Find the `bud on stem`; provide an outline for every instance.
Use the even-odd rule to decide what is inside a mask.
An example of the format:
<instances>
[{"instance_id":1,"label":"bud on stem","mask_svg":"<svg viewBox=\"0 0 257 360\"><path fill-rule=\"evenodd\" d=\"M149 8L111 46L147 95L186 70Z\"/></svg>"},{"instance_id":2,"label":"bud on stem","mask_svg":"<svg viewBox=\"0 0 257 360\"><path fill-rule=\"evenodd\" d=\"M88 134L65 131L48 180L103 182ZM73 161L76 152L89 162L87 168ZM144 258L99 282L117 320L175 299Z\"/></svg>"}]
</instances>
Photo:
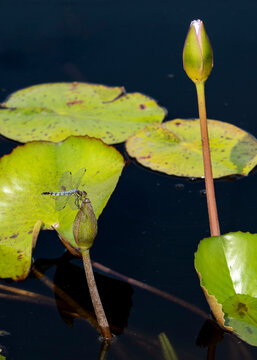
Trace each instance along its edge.
<instances>
[{"instance_id":1,"label":"bud on stem","mask_svg":"<svg viewBox=\"0 0 257 360\"><path fill-rule=\"evenodd\" d=\"M98 324L104 341L111 341L112 337L109 326L101 301L96 285L91 263L89 251L94 241L97 234L97 220L91 203L89 199L85 198L82 202L74 221L73 226L73 233L76 243L80 249L82 255L84 267L88 285L89 290L92 302L95 312Z\"/></svg>"},{"instance_id":2,"label":"bud on stem","mask_svg":"<svg viewBox=\"0 0 257 360\"><path fill-rule=\"evenodd\" d=\"M202 20L195 20L191 22L189 30L185 41L183 53L183 63L184 69L190 79L195 83L201 82L205 82L209 76L213 66L213 55L212 48L203 24Z\"/></svg>"},{"instance_id":3,"label":"bud on stem","mask_svg":"<svg viewBox=\"0 0 257 360\"><path fill-rule=\"evenodd\" d=\"M198 103L200 123L202 144L205 180L206 190L211 236L220 236L220 231L219 224L213 180L211 160L210 150L209 146L208 127L206 114L204 86L213 66L213 55L211 46L202 21L200 20L195 20L191 22L185 42L183 53L183 62L184 68L189 78L195 83L197 92Z\"/></svg>"},{"instance_id":4,"label":"bud on stem","mask_svg":"<svg viewBox=\"0 0 257 360\"><path fill-rule=\"evenodd\" d=\"M92 205L89 198L84 199L78 212L75 218L73 225L73 232L74 238L78 246L82 250L86 250L90 249L94 241L97 234L97 220L94 213Z\"/></svg>"}]
</instances>

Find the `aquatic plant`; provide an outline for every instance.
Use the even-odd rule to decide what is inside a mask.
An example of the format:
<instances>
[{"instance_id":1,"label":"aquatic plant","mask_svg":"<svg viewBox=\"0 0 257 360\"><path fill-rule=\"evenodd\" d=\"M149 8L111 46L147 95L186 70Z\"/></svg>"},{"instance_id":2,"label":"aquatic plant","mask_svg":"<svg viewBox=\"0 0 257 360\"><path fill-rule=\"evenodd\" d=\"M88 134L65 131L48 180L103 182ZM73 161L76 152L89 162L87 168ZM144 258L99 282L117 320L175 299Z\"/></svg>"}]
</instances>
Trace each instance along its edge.
<instances>
[{"instance_id":1,"label":"aquatic plant","mask_svg":"<svg viewBox=\"0 0 257 360\"><path fill-rule=\"evenodd\" d=\"M204 85L211 71L213 63L211 46L202 21L197 19L191 23L184 46L183 57L184 68L188 76L196 84L201 131L203 157L207 200L211 237L201 241L195 256L195 267L201 282L201 286L205 294L207 300L216 319L220 325L231 331L235 331L240 337L251 344L257 345L257 302L256 283L257 273L256 260L257 235L246 234L240 232L227 234L220 237L220 232L213 180L211 159L209 146L208 127L206 113Z\"/></svg>"}]
</instances>

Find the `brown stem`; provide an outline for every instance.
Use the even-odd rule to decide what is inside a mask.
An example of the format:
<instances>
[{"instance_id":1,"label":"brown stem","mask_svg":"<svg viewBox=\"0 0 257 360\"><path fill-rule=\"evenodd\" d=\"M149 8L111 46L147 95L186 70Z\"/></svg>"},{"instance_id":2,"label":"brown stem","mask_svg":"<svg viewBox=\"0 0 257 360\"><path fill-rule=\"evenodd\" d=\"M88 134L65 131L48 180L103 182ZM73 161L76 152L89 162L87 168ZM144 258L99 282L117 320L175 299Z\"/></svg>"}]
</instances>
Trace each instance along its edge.
<instances>
[{"instance_id":1,"label":"brown stem","mask_svg":"<svg viewBox=\"0 0 257 360\"><path fill-rule=\"evenodd\" d=\"M54 306L56 305L54 299L49 298L44 296L38 295L40 294L35 294L35 296L16 295L13 295L5 293L0 293L0 299L5 299L17 301L21 301L33 303L40 305L49 305Z\"/></svg>"},{"instance_id":2,"label":"brown stem","mask_svg":"<svg viewBox=\"0 0 257 360\"><path fill-rule=\"evenodd\" d=\"M144 283L120 273L109 268L97 262L93 261L92 260L92 265L97 269L104 272L105 273L111 275L120 279L134 286L136 286L140 288L155 294L186 308L191 311L206 319L209 319L209 315L199 308L198 307L175 296L159 289L145 283Z\"/></svg>"},{"instance_id":3,"label":"brown stem","mask_svg":"<svg viewBox=\"0 0 257 360\"><path fill-rule=\"evenodd\" d=\"M6 293L0 293L0 299L6 299L20 302L20 301L38 304L39 305L43 305L56 306L56 301L49 297L36 293L0 284L0 290L8 291L17 295L13 295ZM63 298L59 300L63 307L67 304L73 307L74 311L65 309L66 310L62 309L66 314L75 317L84 319L90 323L93 327L100 331L96 320L92 319L84 309L79 306L76 302L72 301L67 294L63 292L57 287L57 293L55 284L55 292ZM50 285L50 281L45 284ZM52 290L52 285L51 288Z\"/></svg>"},{"instance_id":4,"label":"brown stem","mask_svg":"<svg viewBox=\"0 0 257 360\"><path fill-rule=\"evenodd\" d=\"M216 345L211 345L208 347L207 354L207 360L215 360Z\"/></svg>"},{"instance_id":5,"label":"brown stem","mask_svg":"<svg viewBox=\"0 0 257 360\"><path fill-rule=\"evenodd\" d=\"M97 288L92 268L91 260L90 259L89 250L82 250L82 254L85 272L89 289L90 294L94 309L99 326L100 327L103 338L107 340L111 340L113 338L112 337L107 319L105 315L104 311L99 294Z\"/></svg>"},{"instance_id":6,"label":"brown stem","mask_svg":"<svg viewBox=\"0 0 257 360\"><path fill-rule=\"evenodd\" d=\"M216 203L214 187L211 160L209 144L208 130L206 112L205 99L204 82L196 83L199 113L201 131L202 145L203 158L204 166L205 184L206 188L207 202L209 217L211 236L220 236L220 230L217 210Z\"/></svg>"},{"instance_id":7,"label":"brown stem","mask_svg":"<svg viewBox=\"0 0 257 360\"><path fill-rule=\"evenodd\" d=\"M25 296L29 297L33 297L38 298L39 294L22 289L20 289L15 287L7 286L9 285L0 284L0 290L2 290L14 293ZM41 295L39 295L42 297L45 297Z\"/></svg>"}]
</instances>

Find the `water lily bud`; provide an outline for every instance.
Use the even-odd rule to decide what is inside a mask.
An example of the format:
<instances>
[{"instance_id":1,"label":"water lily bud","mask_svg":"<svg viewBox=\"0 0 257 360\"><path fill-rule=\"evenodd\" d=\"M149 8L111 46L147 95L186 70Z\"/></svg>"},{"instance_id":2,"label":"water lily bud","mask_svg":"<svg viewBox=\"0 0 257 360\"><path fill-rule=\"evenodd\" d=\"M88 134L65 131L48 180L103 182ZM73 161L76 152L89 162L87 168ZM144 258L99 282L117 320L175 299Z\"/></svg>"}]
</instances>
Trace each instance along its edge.
<instances>
[{"instance_id":1,"label":"water lily bud","mask_svg":"<svg viewBox=\"0 0 257 360\"><path fill-rule=\"evenodd\" d=\"M189 30L185 41L183 53L183 63L184 69L191 80L196 83L206 81L212 69L213 65L213 54L211 45L203 24L202 20L195 20L191 22Z\"/></svg>"},{"instance_id":2,"label":"water lily bud","mask_svg":"<svg viewBox=\"0 0 257 360\"><path fill-rule=\"evenodd\" d=\"M73 225L73 232L74 238L78 246L82 250L86 250L90 249L93 244L95 238L97 234L97 220L94 213L92 205L89 198L84 199L78 212L75 218Z\"/></svg>"}]
</instances>

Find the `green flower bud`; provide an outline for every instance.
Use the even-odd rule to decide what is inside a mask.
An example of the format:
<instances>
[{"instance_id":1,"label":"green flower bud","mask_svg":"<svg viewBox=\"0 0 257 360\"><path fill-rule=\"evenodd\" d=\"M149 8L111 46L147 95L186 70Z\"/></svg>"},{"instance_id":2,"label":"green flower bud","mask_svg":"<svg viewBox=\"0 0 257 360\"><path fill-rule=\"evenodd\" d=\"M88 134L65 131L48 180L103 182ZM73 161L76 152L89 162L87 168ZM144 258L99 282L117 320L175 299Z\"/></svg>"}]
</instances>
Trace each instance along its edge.
<instances>
[{"instance_id":1,"label":"green flower bud","mask_svg":"<svg viewBox=\"0 0 257 360\"><path fill-rule=\"evenodd\" d=\"M97 234L97 220L94 213L92 205L89 199L85 198L82 203L80 208L75 218L73 225L73 232L74 238L78 246L82 250L86 250L90 249L94 241Z\"/></svg>"},{"instance_id":2,"label":"green flower bud","mask_svg":"<svg viewBox=\"0 0 257 360\"><path fill-rule=\"evenodd\" d=\"M213 54L211 45L203 24L202 20L195 20L191 22L189 30L185 41L183 53L183 63L184 69L189 77L194 83L206 81L212 69L213 65Z\"/></svg>"}]
</instances>

